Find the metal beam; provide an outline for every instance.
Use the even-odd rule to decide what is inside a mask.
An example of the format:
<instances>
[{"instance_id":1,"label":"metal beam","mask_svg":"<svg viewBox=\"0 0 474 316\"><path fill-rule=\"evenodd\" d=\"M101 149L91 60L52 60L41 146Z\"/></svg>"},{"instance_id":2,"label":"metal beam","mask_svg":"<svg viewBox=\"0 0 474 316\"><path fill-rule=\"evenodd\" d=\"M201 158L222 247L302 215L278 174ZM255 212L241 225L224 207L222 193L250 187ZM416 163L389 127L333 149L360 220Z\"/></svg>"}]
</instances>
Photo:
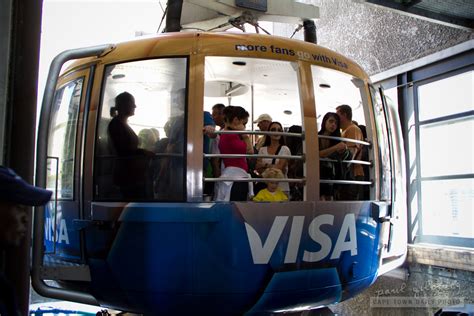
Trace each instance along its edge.
<instances>
[{"instance_id":1,"label":"metal beam","mask_svg":"<svg viewBox=\"0 0 474 316\"><path fill-rule=\"evenodd\" d=\"M259 21L265 21L295 24L302 23L306 20L319 18L319 7L314 5L301 3L294 0L288 1L267 1L266 12L243 8L236 5L235 0L184 0L183 3L181 22L183 29L222 30L233 27L228 23L230 18L236 18L243 15L250 16Z\"/></svg>"}]
</instances>

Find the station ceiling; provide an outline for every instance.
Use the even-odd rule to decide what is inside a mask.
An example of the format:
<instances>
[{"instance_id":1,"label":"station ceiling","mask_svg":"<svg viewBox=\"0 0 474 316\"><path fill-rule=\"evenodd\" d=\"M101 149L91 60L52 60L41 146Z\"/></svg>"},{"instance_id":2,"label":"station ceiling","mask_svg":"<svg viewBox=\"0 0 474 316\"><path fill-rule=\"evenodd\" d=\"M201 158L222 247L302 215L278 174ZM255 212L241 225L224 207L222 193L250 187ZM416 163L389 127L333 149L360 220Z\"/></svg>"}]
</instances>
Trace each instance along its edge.
<instances>
[{"instance_id":1,"label":"station ceiling","mask_svg":"<svg viewBox=\"0 0 474 316\"><path fill-rule=\"evenodd\" d=\"M405 14L412 15L439 23L470 30L474 30L474 0L400 0L361 0L360 2L381 6L398 11Z\"/></svg>"}]
</instances>

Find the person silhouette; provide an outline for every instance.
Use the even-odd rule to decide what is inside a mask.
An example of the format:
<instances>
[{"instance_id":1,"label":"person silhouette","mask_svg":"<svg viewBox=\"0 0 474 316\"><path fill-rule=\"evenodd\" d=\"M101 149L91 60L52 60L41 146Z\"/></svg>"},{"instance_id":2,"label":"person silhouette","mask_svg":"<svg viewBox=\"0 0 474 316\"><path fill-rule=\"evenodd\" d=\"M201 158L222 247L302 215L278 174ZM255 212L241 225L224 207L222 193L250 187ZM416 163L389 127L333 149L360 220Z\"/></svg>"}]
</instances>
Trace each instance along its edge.
<instances>
[{"instance_id":1,"label":"person silhouette","mask_svg":"<svg viewBox=\"0 0 474 316\"><path fill-rule=\"evenodd\" d=\"M115 106L111 108L110 113L113 118L109 124L108 129L108 133L118 157L116 160L114 171L114 183L119 187L123 197L130 199L146 199L152 191L152 186L148 182L147 169L151 158L154 157L154 153L145 149L139 148L139 138L128 123L128 118L134 115L136 106L134 96L127 92L123 92L115 97Z\"/></svg>"}]
</instances>

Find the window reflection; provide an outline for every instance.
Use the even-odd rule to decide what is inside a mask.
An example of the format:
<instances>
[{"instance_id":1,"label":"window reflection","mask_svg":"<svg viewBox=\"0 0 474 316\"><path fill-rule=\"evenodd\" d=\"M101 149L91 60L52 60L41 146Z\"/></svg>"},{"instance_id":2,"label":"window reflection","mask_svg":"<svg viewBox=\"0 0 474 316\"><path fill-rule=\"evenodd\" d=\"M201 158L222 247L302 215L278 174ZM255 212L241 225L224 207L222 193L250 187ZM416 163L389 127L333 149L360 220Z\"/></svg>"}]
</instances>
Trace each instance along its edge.
<instances>
[{"instance_id":1,"label":"window reflection","mask_svg":"<svg viewBox=\"0 0 474 316\"><path fill-rule=\"evenodd\" d=\"M450 175L459 175L469 173L474 173L474 118L470 117L447 122L420 126L420 148L421 168L422 176L426 177Z\"/></svg>"},{"instance_id":2,"label":"window reflection","mask_svg":"<svg viewBox=\"0 0 474 316\"><path fill-rule=\"evenodd\" d=\"M472 114L474 107L474 71L468 71L463 73L422 84L417 87L418 105L419 149L418 153L420 161L419 169L421 173L417 176L421 189L421 211L420 240L423 241L425 236L432 242L446 244L461 245L472 247L460 238L474 238L473 222L474 196L474 159L473 135L474 131L474 118ZM447 239L439 238L450 237Z\"/></svg>"},{"instance_id":3,"label":"window reflection","mask_svg":"<svg viewBox=\"0 0 474 316\"><path fill-rule=\"evenodd\" d=\"M452 237L474 238L474 231L473 227L474 219L474 179L453 179L455 180L422 181L422 195L423 211L422 226L424 235L428 235Z\"/></svg>"},{"instance_id":4,"label":"window reflection","mask_svg":"<svg viewBox=\"0 0 474 316\"><path fill-rule=\"evenodd\" d=\"M185 169L184 165L186 78L187 59L183 58L165 58L124 63L108 66L105 71L105 84L101 108L96 147L95 166L95 195L98 200L145 200L180 201L184 199L185 190L184 185ZM122 100L124 95L129 97Z\"/></svg>"},{"instance_id":5,"label":"window reflection","mask_svg":"<svg viewBox=\"0 0 474 316\"><path fill-rule=\"evenodd\" d=\"M470 111L474 109L474 71L469 71L464 73L446 78L433 82L418 87L418 104L419 120L422 121L458 113Z\"/></svg>"},{"instance_id":6,"label":"window reflection","mask_svg":"<svg viewBox=\"0 0 474 316\"><path fill-rule=\"evenodd\" d=\"M381 168L381 184L380 189L381 191L380 196L381 200L390 200L392 195L391 188L392 174L391 169L390 148L387 122L386 118L385 109L384 109L380 93L371 86L371 93L373 98L374 104L374 110L376 127L378 138L380 154Z\"/></svg>"},{"instance_id":7,"label":"window reflection","mask_svg":"<svg viewBox=\"0 0 474 316\"><path fill-rule=\"evenodd\" d=\"M67 84L56 92L56 96L52 111L53 115L50 124L49 139L52 139L48 145L48 156L58 160L53 165L49 162L48 169L47 188L53 191L56 191L56 182L57 180L58 190L57 195L59 199L73 199L74 179L74 154L76 147L77 119L79 111L83 82L83 77Z\"/></svg>"}]
</instances>

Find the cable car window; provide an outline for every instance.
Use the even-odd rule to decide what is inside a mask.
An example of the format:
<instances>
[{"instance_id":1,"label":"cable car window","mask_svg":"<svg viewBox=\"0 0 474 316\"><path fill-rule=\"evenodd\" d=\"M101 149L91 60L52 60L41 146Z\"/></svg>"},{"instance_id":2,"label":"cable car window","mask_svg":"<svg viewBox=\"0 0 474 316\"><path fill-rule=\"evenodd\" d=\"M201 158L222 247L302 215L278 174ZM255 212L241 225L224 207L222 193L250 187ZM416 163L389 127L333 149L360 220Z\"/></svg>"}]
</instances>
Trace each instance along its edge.
<instances>
[{"instance_id":1,"label":"cable car window","mask_svg":"<svg viewBox=\"0 0 474 316\"><path fill-rule=\"evenodd\" d=\"M206 57L205 64L205 87L204 110L212 112L215 104L242 106L249 114L246 130L269 132L292 132L302 135L302 116L298 84L297 65L293 63L285 61L252 58L222 57ZM246 158L246 165L248 173L254 178L253 195L256 196L261 189L265 189L266 185L265 181L258 181L266 169L271 168L281 169L284 179L303 179L303 160L290 158L280 159L266 157ZM302 137L291 137L287 135L260 135L249 135L254 149L252 155L299 156L303 155ZM290 200L303 200L303 183L280 181L278 187ZM214 167L222 170L225 166L226 158L222 158L220 166ZM221 172L211 174L215 177L223 176ZM203 174L211 175L207 170ZM213 194L206 190L204 194ZM215 187L219 185L217 180ZM215 124L220 125L221 121Z\"/></svg>"},{"instance_id":2,"label":"cable car window","mask_svg":"<svg viewBox=\"0 0 474 316\"><path fill-rule=\"evenodd\" d=\"M53 105L50 127L48 138L50 141L48 145L48 158L52 158L56 160L57 166L48 170L47 183L47 189L56 192L56 183L57 185L57 198L64 200L72 200L74 196L74 171L77 127L78 121L77 121L80 105L81 96L84 78L80 78L67 84L56 91L55 99Z\"/></svg>"},{"instance_id":3,"label":"cable car window","mask_svg":"<svg viewBox=\"0 0 474 316\"><path fill-rule=\"evenodd\" d=\"M101 115L98 127L95 163L95 198L101 200L136 200L183 201L185 196L185 146L186 142L185 109L187 70L187 58L166 58L123 63L107 66L105 72L105 81L102 98Z\"/></svg>"},{"instance_id":4,"label":"cable car window","mask_svg":"<svg viewBox=\"0 0 474 316\"><path fill-rule=\"evenodd\" d=\"M370 189L369 182L371 178L369 164L369 146L352 141L370 141L370 129L366 124L371 121L366 118L368 114L364 110L368 105L364 82L362 80L342 72L317 66L312 66L312 70L318 126L320 165L320 199L325 200L370 200ZM346 140L337 139L342 137Z\"/></svg>"}]
</instances>

